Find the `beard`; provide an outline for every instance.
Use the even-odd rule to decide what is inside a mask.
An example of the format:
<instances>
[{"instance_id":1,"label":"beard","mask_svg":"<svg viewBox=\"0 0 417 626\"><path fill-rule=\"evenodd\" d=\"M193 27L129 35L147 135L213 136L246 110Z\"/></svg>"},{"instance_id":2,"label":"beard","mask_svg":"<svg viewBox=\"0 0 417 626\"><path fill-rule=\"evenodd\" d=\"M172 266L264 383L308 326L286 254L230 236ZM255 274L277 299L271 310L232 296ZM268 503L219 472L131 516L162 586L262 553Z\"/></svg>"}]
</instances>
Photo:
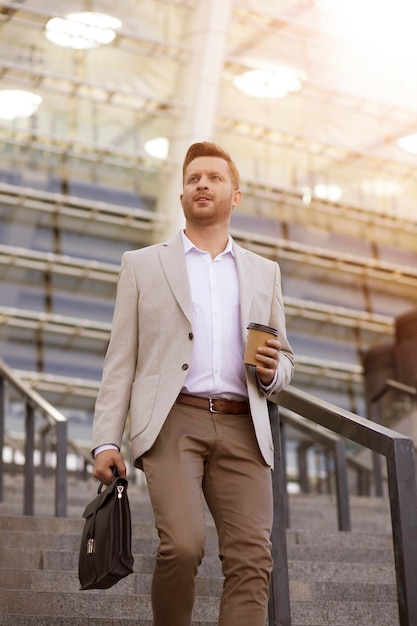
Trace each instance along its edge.
<instances>
[{"instance_id":1,"label":"beard","mask_svg":"<svg viewBox=\"0 0 417 626\"><path fill-rule=\"evenodd\" d=\"M211 225L223 222L229 222L231 213L233 208L232 197L228 197L221 200L210 199L210 201L200 204L192 199L188 200L183 198L182 205L185 218L187 222L197 225Z\"/></svg>"}]
</instances>

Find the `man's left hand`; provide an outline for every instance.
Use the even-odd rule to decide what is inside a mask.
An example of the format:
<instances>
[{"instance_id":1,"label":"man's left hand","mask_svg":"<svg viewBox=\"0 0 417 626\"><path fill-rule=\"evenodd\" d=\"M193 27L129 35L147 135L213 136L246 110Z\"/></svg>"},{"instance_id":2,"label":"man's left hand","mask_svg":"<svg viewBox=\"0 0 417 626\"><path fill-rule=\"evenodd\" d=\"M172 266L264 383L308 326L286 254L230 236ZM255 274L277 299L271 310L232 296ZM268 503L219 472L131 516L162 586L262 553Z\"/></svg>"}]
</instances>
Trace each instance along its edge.
<instances>
[{"instance_id":1,"label":"man's left hand","mask_svg":"<svg viewBox=\"0 0 417 626\"><path fill-rule=\"evenodd\" d=\"M275 339L269 339L267 342L267 346L257 347L256 358L260 363L260 364L256 366L256 370L258 378L263 385L266 386L270 385L273 381L279 364L279 352L281 345L279 341Z\"/></svg>"}]
</instances>

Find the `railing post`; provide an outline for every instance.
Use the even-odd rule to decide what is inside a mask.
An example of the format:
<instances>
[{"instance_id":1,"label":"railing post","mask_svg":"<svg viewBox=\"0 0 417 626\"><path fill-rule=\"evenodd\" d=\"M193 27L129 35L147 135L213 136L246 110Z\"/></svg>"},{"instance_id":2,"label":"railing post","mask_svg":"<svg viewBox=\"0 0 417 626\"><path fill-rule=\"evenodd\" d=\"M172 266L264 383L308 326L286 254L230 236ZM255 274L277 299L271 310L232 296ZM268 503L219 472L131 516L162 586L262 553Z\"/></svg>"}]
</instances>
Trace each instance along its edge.
<instances>
[{"instance_id":1,"label":"railing post","mask_svg":"<svg viewBox=\"0 0 417 626\"><path fill-rule=\"evenodd\" d=\"M398 603L400 626L409 626L417 624L417 557L417 489L414 444L409 438L408 439L394 440L387 458L388 480L396 572Z\"/></svg>"},{"instance_id":2,"label":"railing post","mask_svg":"<svg viewBox=\"0 0 417 626\"><path fill-rule=\"evenodd\" d=\"M268 401L268 407L274 446L274 469L272 474L274 507L274 515L272 535L272 553L274 564L271 579L270 593L268 609L268 626L291 626L290 602L286 534L286 500L284 492L286 485L284 474L279 415L277 405Z\"/></svg>"},{"instance_id":3,"label":"railing post","mask_svg":"<svg viewBox=\"0 0 417 626\"><path fill-rule=\"evenodd\" d=\"M3 454L4 444L5 422L6 400L5 386L5 382L4 378L0 378L0 502L2 502L4 497L4 473Z\"/></svg>"},{"instance_id":4,"label":"railing post","mask_svg":"<svg viewBox=\"0 0 417 626\"><path fill-rule=\"evenodd\" d=\"M360 496L370 496L370 482L369 473L363 469L357 469L357 494Z\"/></svg>"},{"instance_id":5,"label":"railing post","mask_svg":"<svg viewBox=\"0 0 417 626\"><path fill-rule=\"evenodd\" d=\"M56 422L56 465L55 488L55 517L66 517L67 513L67 467L66 463L67 445L67 421Z\"/></svg>"},{"instance_id":6,"label":"railing post","mask_svg":"<svg viewBox=\"0 0 417 626\"><path fill-rule=\"evenodd\" d=\"M376 452L372 450L372 455L374 471L374 481L375 497L383 497L383 485L381 464L382 462L381 456ZM381 422L378 418L378 410L376 402L372 402L370 412L370 417L372 421L379 424Z\"/></svg>"},{"instance_id":7,"label":"railing post","mask_svg":"<svg viewBox=\"0 0 417 626\"><path fill-rule=\"evenodd\" d=\"M311 441L303 441L298 445L297 450L298 467L299 475L299 485L301 493L310 493L310 484L308 474L308 451L312 444Z\"/></svg>"},{"instance_id":8,"label":"railing post","mask_svg":"<svg viewBox=\"0 0 417 626\"><path fill-rule=\"evenodd\" d=\"M350 511L347 472L345 445L343 441L340 440L335 443L335 474L337 498L338 520L338 524L339 530L350 531L351 529Z\"/></svg>"},{"instance_id":9,"label":"railing post","mask_svg":"<svg viewBox=\"0 0 417 626\"><path fill-rule=\"evenodd\" d=\"M329 454L329 450L325 449L324 452L325 471L326 475L326 483L327 495L331 495L333 491L333 485L332 481L333 465L331 455Z\"/></svg>"},{"instance_id":10,"label":"railing post","mask_svg":"<svg viewBox=\"0 0 417 626\"><path fill-rule=\"evenodd\" d=\"M40 475L45 479L47 475L46 466L46 450L47 446L46 439L46 434L44 430L45 429L41 429L39 436L39 454L40 452L39 467Z\"/></svg>"},{"instance_id":11,"label":"railing post","mask_svg":"<svg viewBox=\"0 0 417 626\"><path fill-rule=\"evenodd\" d=\"M34 459L35 437L35 412L33 407L30 402L26 402L25 407L25 454L24 477L24 496L23 515L34 515Z\"/></svg>"},{"instance_id":12,"label":"railing post","mask_svg":"<svg viewBox=\"0 0 417 626\"><path fill-rule=\"evenodd\" d=\"M287 465L286 450L286 432L285 423L279 419L280 430L281 440L281 462L282 474L283 486L282 488L285 506L285 512L286 528L290 528L290 512L289 508L288 487Z\"/></svg>"}]
</instances>

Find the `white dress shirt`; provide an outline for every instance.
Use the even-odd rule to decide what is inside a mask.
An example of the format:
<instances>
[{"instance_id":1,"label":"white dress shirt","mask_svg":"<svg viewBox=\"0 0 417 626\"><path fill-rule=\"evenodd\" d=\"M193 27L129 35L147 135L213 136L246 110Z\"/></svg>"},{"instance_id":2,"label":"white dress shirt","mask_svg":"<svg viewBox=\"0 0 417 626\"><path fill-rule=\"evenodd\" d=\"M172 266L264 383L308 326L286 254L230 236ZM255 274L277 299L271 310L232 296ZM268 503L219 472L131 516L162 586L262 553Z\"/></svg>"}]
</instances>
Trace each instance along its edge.
<instances>
[{"instance_id":1,"label":"white dress shirt","mask_svg":"<svg viewBox=\"0 0 417 626\"><path fill-rule=\"evenodd\" d=\"M238 274L232 248L232 240L230 235L225 250L213 259L208 252L198 249L182 231L187 270L191 293L193 314L192 321L194 340L193 357L181 392L206 397L222 397L230 399L247 399L245 368L243 361L244 347L242 339Z\"/></svg>"}]
</instances>

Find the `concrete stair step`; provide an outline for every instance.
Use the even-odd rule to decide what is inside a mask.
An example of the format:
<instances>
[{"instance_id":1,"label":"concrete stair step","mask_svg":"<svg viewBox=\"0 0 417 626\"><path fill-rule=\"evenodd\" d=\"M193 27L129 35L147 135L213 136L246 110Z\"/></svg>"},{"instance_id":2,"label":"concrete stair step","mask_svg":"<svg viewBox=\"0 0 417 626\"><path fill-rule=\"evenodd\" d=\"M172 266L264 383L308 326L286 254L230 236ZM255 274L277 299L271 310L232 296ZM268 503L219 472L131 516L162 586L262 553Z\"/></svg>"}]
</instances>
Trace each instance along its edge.
<instances>
[{"instance_id":1,"label":"concrete stair step","mask_svg":"<svg viewBox=\"0 0 417 626\"><path fill-rule=\"evenodd\" d=\"M337 518L336 499L335 495L309 494L289 495L290 521L291 528L318 528L324 531L337 531ZM391 533L389 502L387 498L365 498L351 495L350 499L352 530L360 532ZM98 482L90 476L85 482L74 476L68 476L68 516L72 518L81 518L85 505L96 495ZM136 482L129 480L129 498L133 520L153 521L153 514L142 472L137 472ZM7 473L4 476L4 498L0 505L0 515L21 515L23 511L23 477L20 473L13 476ZM35 515L54 517L54 477L45 478L35 475Z\"/></svg>"},{"instance_id":2,"label":"concrete stair step","mask_svg":"<svg viewBox=\"0 0 417 626\"><path fill-rule=\"evenodd\" d=\"M149 595L115 593L111 590L95 590L73 593L67 592L61 593L38 591L39 590L19 592L15 590L0 590L0 605L5 615L32 615L55 616L56 619L62 617L84 618L84 620L104 617L114 619L128 615L132 618L150 620L152 619L151 603ZM193 619L197 622L203 621L215 623L218 610L219 598L196 597Z\"/></svg>"},{"instance_id":3,"label":"concrete stair step","mask_svg":"<svg viewBox=\"0 0 417 626\"><path fill-rule=\"evenodd\" d=\"M76 572L65 570L37 570L3 569L0 572L0 589L12 589L16 591L27 591L36 590L40 591L62 593L66 592L79 593L79 582ZM150 594L152 573L139 573L135 571L133 574L123 579L112 588L112 593L119 594ZM198 575L196 583L196 591L198 596L220 596L223 582L221 576L209 577Z\"/></svg>"},{"instance_id":4,"label":"concrete stair step","mask_svg":"<svg viewBox=\"0 0 417 626\"><path fill-rule=\"evenodd\" d=\"M291 595L292 601L325 600L387 601L396 602L395 578L389 568L378 568L374 566L346 568L341 567L339 563L331 563L328 568L316 567L312 564L303 567L290 563L289 572ZM61 593L79 593L79 582L75 572L66 570L38 570L2 569L0 573L0 589L19 591L39 591ZM112 594L149 594L150 590L152 573L140 573L136 572L132 575L127 577L112 588ZM200 572L196 582L197 596L219 597L222 587L222 576L203 576Z\"/></svg>"},{"instance_id":5,"label":"concrete stair step","mask_svg":"<svg viewBox=\"0 0 417 626\"><path fill-rule=\"evenodd\" d=\"M15 624L20 626L31 623L42 624L77 624L76 620L84 620L83 625L93 623L104 625L118 620L125 625L125 615L136 624L151 624L151 609L149 596L108 593L104 591L91 591L77 594L67 593L48 593L40 591L24 592L0 590L0 599L3 615L7 620L3 624ZM398 613L396 603L376 599L372 602L356 600L335 600L327 598L323 600L313 597L302 602L292 601L292 626L349 626L398 626ZM193 617L193 624L200 626L206 624L211 626L217 624L218 598L205 598L197 597ZM29 621L34 617L37 621Z\"/></svg>"},{"instance_id":6,"label":"concrete stair step","mask_svg":"<svg viewBox=\"0 0 417 626\"><path fill-rule=\"evenodd\" d=\"M394 626L399 624L397 605L387 602L373 602L371 611L369 602L351 602L327 601L315 601L298 603L291 609L292 626Z\"/></svg>"},{"instance_id":7,"label":"concrete stair step","mask_svg":"<svg viewBox=\"0 0 417 626\"><path fill-rule=\"evenodd\" d=\"M320 548L312 547L298 550L296 554L289 548L288 557L290 563L298 563L299 571L304 563L320 563L322 567L326 564L337 563L342 563L351 570L357 565L370 572L375 567L378 571L393 570L394 560L380 551L358 550L353 554L348 550L335 549L324 551ZM76 571L78 564L78 550L59 550L6 548L0 550L0 572L6 565L7 569L11 563L14 569L41 569L71 571ZM134 554L135 559L134 570L145 574L153 571L155 559L154 553L144 554ZM200 567L200 574L207 576L221 576L219 559L215 556L206 555Z\"/></svg>"},{"instance_id":8,"label":"concrete stair step","mask_svg":"<svg viewBox=\"0 0 417 626\"><path fill-rule=\"evenodd\" d=\"M333 559L335 552L347 553L342 559L366 561L372 557L376 560L393 558L392 536L387 535L347 532L333 532L323 533L317 530L291 530L287 531L287 547L291 558L316 558L321 557L325 560ZM0 549L12 549L56 551L78 551L83 525L77 520L51 518L11 517L0 517ZM132 535L133 552L138 555L154 554L157 543L157 533L152 523L137 523L133 524ZM217 539L214 529L209 527L206 543L206 555L217 556ZM352 556L348 557L348 551Z\"/></svg>"},{"instance_id":9,"label":"concrete stair step","mask_svg":"<svg viewBox=\"0 0 417 626\"><path fill-rule=\"evenodd\" d=\"M22 477L9 481L4 502L0 503L0 626L152 626L149 595L157 537L146 487L142 483L128 485L133 524L134 574L121 581L111 590L80 592L77 574L79 544L84 521L81 516L86 504L96 495L97 483L92 477L85 483L70 476L68 488L68 519L53 518L53 499L54 481L36 476L36 509L43 513L30 517L21 515L22 505L9 497ZM398 614L389 507L387 499L351 497L352 532L338 532L336 502L334 495L290 495L290 517L292 525L287 534L292 621L293 626L398 626ZM222 583L220 564L217 554L217 535L210 515L207 511L207 537L206 554L197 579L197 597L193 626L215 626Z\"/></svg>"},{"instance_id":10,"label":"concrete stair step","mask_svg":"<svg viewBox=\"0 0 417 626\"><path fill-rule=\"evenodd\" d=\"M291 528L319 528L324 532L338 530L337 509L337 503L335 495L301 494L289 496L289 515ZM350 496L349 502L350 506L352 531L391 534L391 527L390 507L388 498Z\"/></svg>"},{"instance_id":11,"label":"concrete stair step","mask_svg":"<svg viewBox=\"0 0 417 626\"><path fill-rule=\"evenodd\" d=\"M81 618L61 616L15 615L0 616L0 626L153 626L153 619L148 619L125 617L120 616L116 618L94 617ZM217 619L210 621L193 619L190 626L217 626Z\"/></svg>"},{"instance_id":12,"label":"concrete stair step","mask_svg":"<svg viewBox=\"0 0 417 626\"><path fill-rule=\"evenodd\" d=\"M32 550L35 546L37 550L56 551L65 551L78 552L80 546L81 532L72 534L58 533L60 534L54 534L46 532L4 530L0 532L0 550L11 549ZM132 550L133 554L155 554L158 544L155 531L152 537L139 535L133 533L132 538ZM217 541L209 538L206 542L206 554L217 555Z\"/></svg>"},{"instance_id":13,"label":"concrete stair step","mask_svg":"<svg viewBox=\"0 0 417 626\"><path fill-rule=\"evenodd\" d=\"M4 564L12 564L14 569L45 569L55 571L76 571L78 567L78 552L68 551L38 551L34 550L30 551L8 549L10 550L0 550L0 569L4 568ZM155 555L135 555L134 570L141 574L152 573L154 568ZM205 557L199 569L200 574L204 576L220 576L221 574L219 558L215 557Z\"/></svg>"}]
</instances>

